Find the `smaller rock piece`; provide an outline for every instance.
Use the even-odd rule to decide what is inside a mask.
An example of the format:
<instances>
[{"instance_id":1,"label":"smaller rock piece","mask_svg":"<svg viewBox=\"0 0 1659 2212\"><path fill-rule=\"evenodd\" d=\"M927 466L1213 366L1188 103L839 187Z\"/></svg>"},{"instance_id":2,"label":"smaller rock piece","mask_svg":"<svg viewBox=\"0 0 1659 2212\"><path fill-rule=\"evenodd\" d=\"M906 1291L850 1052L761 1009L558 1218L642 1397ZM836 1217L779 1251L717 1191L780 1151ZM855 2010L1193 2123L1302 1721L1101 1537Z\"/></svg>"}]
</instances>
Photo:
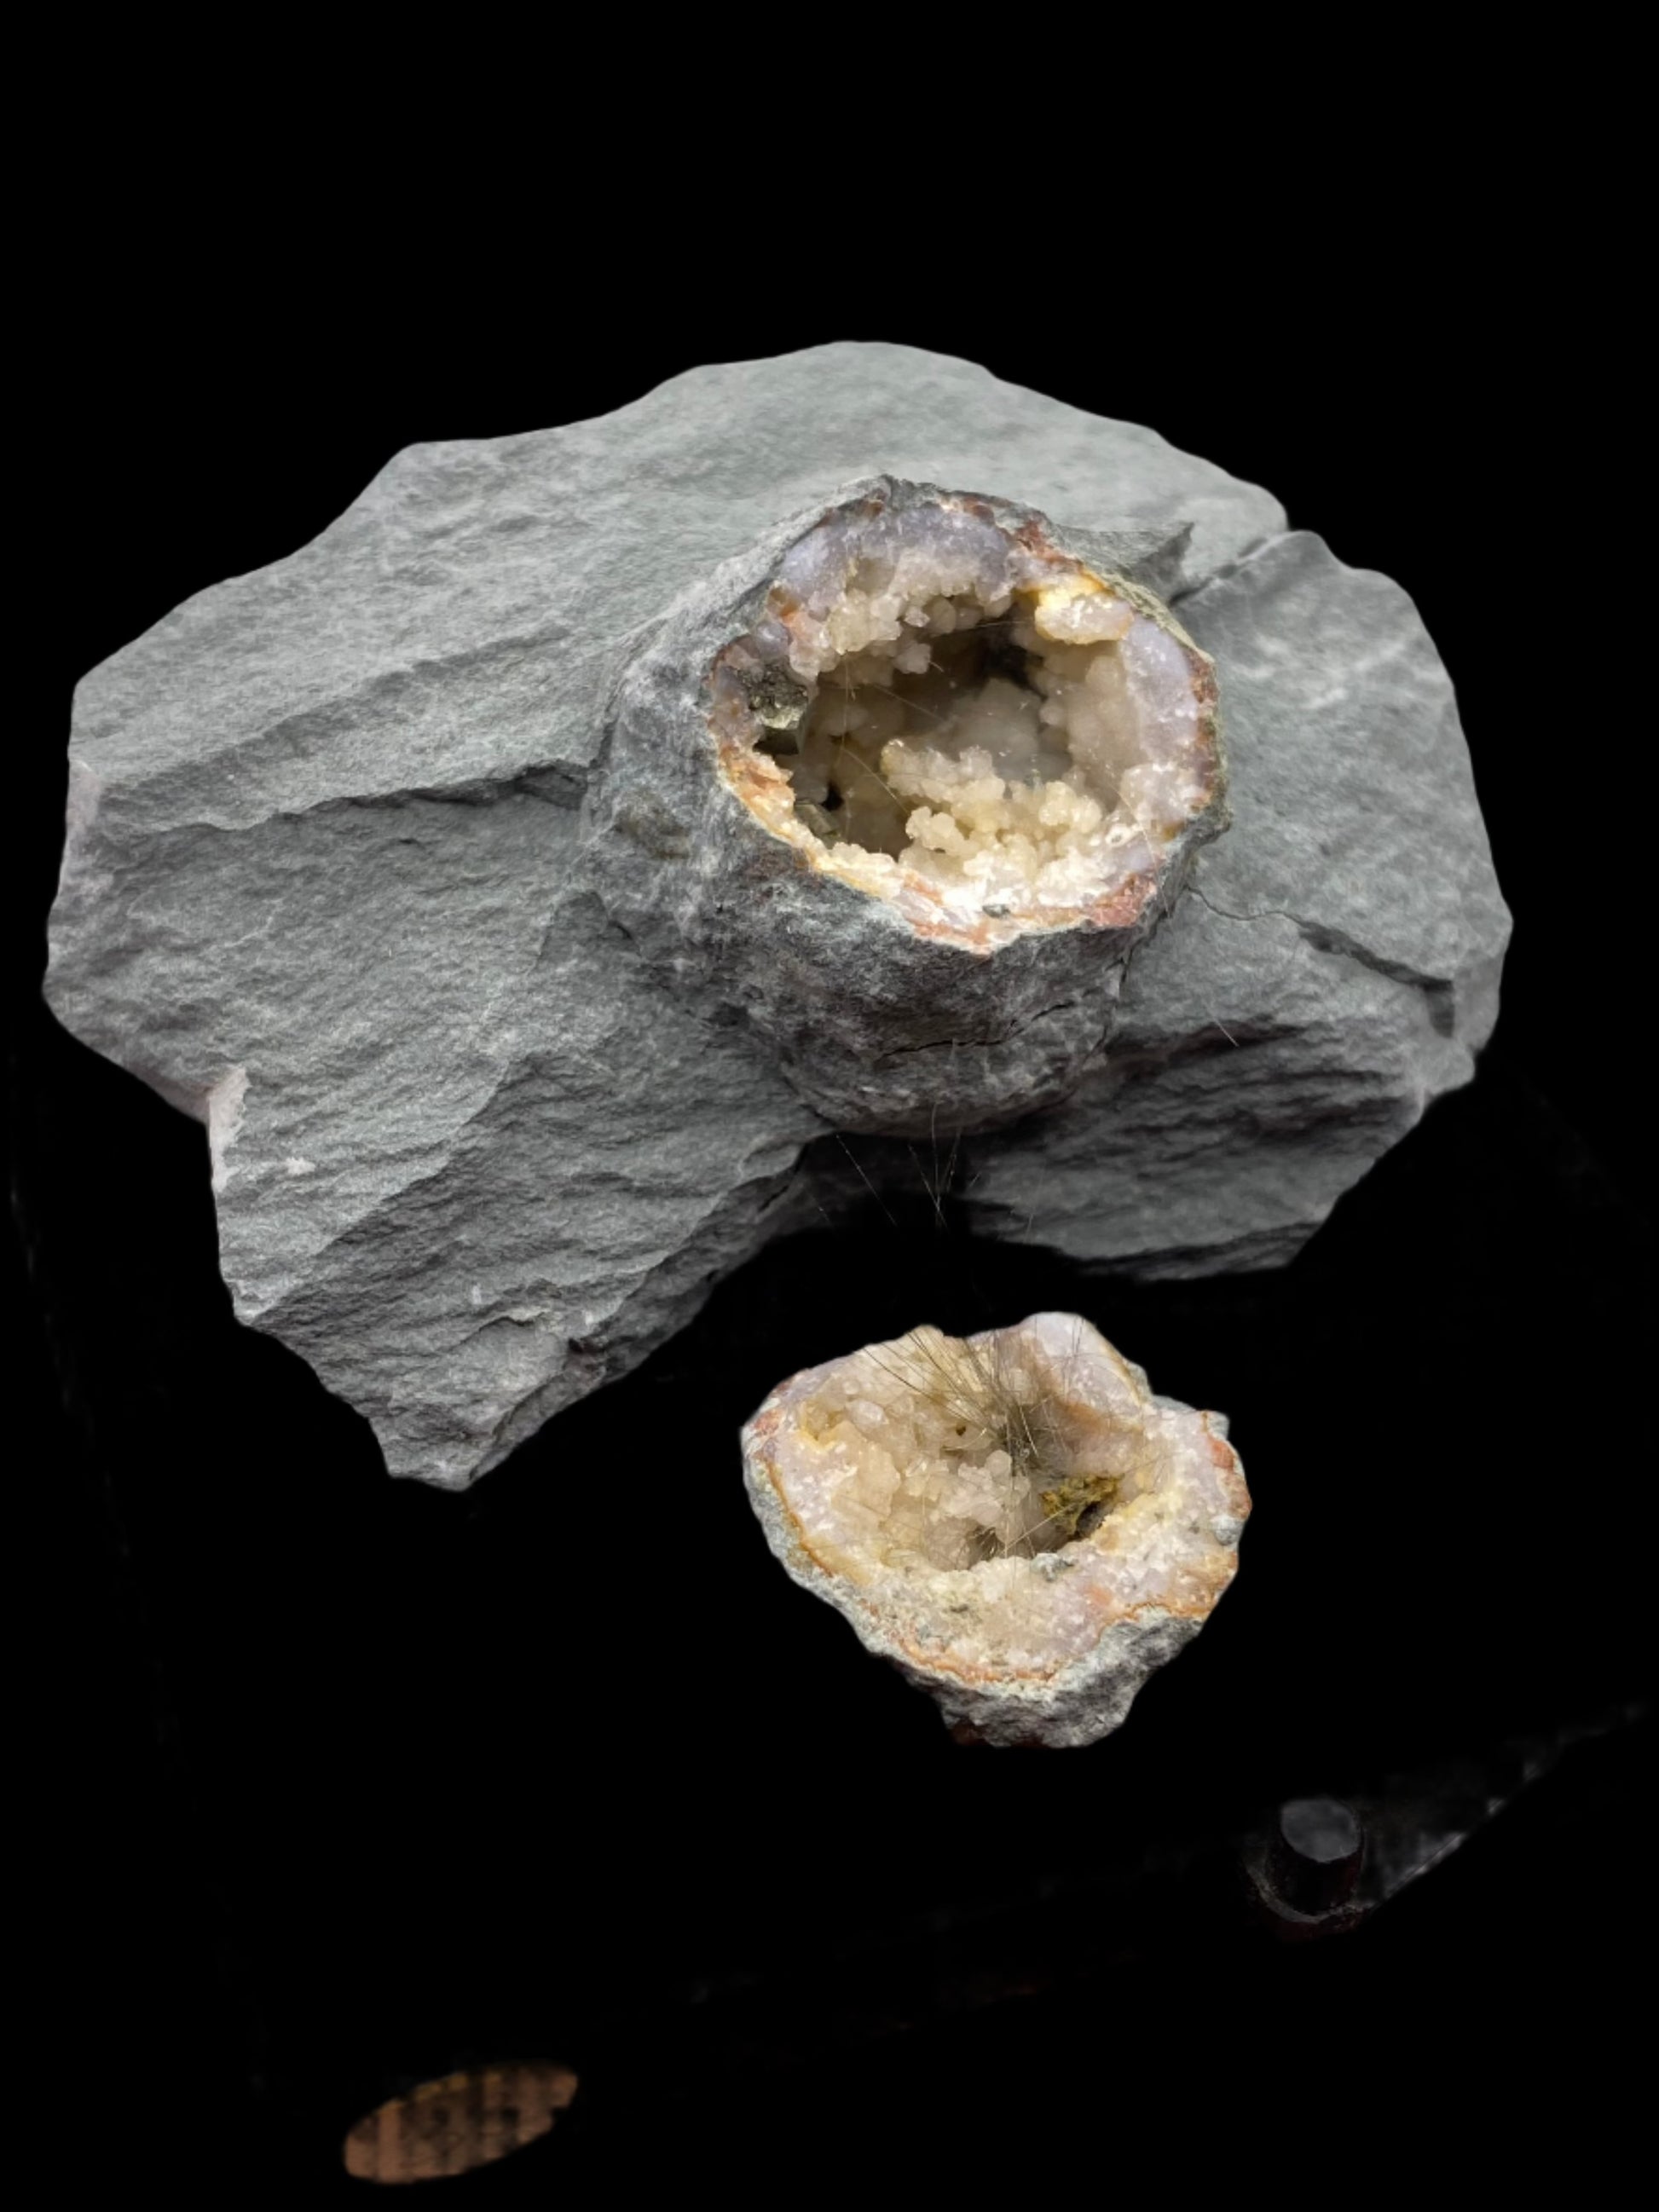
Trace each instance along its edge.
<instances>
[{"instance_id":1,"label":"smaller rock piece","mask_svg":"<svg viewBox=\"0 0 1659 2212\"><path fill-rule=\"evenodd\" d=\"M865 1644L936 1698L958 1741L1075 1747L1116 1729L1146 1678L1195 1634L1234 1576L1249 1498L1223 1417L1153 1395L1146 1376L1079 1316L1050 1313L963 1340L927 1328L799 1374L775 1390L742 1432L746 1483L772 1548L795 1580L840 1608Z\"/></svg>"}]
</instances>

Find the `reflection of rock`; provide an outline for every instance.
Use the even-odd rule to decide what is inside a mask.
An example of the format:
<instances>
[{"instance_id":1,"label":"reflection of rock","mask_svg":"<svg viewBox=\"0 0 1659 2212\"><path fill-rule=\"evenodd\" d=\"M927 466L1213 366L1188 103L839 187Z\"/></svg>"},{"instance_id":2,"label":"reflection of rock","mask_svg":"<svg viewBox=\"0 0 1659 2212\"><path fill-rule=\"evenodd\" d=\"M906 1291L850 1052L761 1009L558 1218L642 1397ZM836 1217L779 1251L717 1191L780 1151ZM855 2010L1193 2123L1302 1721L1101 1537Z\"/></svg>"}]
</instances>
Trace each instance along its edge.
<instances>
[{"instance_id":1,"label":"reflection of rock","mask_svg":"<svg viewBox=\"0 0 1659 2212\"><path fill-rule=\"evenodd\" d=\"M1152 1396L1144 1376L1079 1316L1049 1314L962 1343L926 1330L799 1375L774 1391L743 1433L749 1492L774 1550L793 1577L844 1613L864 1643L934 1697L960 1739L1003 1744L1084 1745L1119 1726L1146 1677L1198 1632L1237 1570L1238 1539L1250 1502L1222 1419Z\"/></svg>"},{"instance_id":2,"label":"reflection of rock","mask_svg":"<svg viewBox=\"0 0 1659 2212\"><path fill-rule=\"evenodd\" d=\"M575 2096L578 2078L568 2069L546 2061L510 2061L465 2069L419 2083L405 2094L388 2099L355 2123L346 2135L343 2157L347 2172L357 2179L380 2184L399 2184L459 2175L495 2162L516 2149L546 2135Z\"/></svg>"},{"instance_id":3,"label":"reflection of rock","mask_svg":"<svg viewBox=\"0 0 1659 2212\"><path fill-rule=\"evenodd\" d=\"M712 572L873 471L1001 495L1047 514L1078 557L1159 591L1218 666L1236 827L1200 856L1189 892L1128 966L1118 1045L1069 1102L976 1144L971 1201L987 1224L1138 1267L1180 1272L1285 1256L1435 1092L1464 1079L1491 1020L1505 928L1444 673L1403 594L1282 529L1273 500L1133 427L1095 420L942 358L885 347L841 346L684 376L611 417L544 434L410 449L326 532L287 561L203 592L87 678L76 695L70 829L47 991L68 1027L210 1124L223 1267L241 1317L280 1336L374 1422L393 1471L463 1485L553 1411L635 1361L780 1220L799 1148L823 1129L750 1021L688 975L643 963L583 851L580 807L620 678L659 639L664 615ZM917 1007L916 1079L947 1129L957 1044ZM629 830L641 870L686 854L687 822L641 796ZM820 975L836 947L790 942L785 961Z\"/></svg>"}]
</instances>

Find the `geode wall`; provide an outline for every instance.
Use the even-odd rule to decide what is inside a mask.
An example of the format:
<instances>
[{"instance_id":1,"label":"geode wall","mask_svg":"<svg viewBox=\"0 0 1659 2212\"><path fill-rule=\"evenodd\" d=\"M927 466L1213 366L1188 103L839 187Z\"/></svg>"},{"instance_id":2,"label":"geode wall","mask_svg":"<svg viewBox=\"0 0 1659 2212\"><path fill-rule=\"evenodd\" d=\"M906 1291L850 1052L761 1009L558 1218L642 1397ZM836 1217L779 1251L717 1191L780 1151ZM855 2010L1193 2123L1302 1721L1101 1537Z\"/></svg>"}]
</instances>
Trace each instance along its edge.
<instances>
[{"instance_id":1,"label":"geode wall","mask_svg":"<svg viewBox=\"0 0 1659 2212\"><path fill-rule=\"evenodd\" d=\"M1066 1096L1105 1039L1129 957L1178 897L1193 850L1225 825L1213 668L1153 594L1118 575L1100 576L1054 542L1045 519L1023 508L885 477L839 493L830 511L799 514L680 599L618 683L590 787L583 854L608 911L663 975L745 1017L770 1043L793 1085L833 1127L895 1133L988 1127Z\"/></svg>"},{"instance_id":2,"label":"geode wall","mask_svg":"<svg viewBox=\"0 0 1659 2212\"><path fill-rule=\"evenodd\" d=\"M288 560L203 592L86 678L76 695L67 838L46 993L65 1025L208 1125L225 1273L240 1318L280 1336L374 1423L392 1472L462 1486L556 1410L644 1356L728 1269L807 1204L799 1155L828 1129L969 1131L964 1185L975 1223L1139 1273L1197 1273L1283 1261L1436 1093L1464 1080L1493 1020L1506 928L1447 676L1405 592L1286 528L1275 501L1138 428L1087 416L956 362L890 346L840 345L684 375L613 416L543 434L407 450L331 529ZM761 808L722 750L715 661L773 618L782 564L827 518L973 501L1040 565L1014 580L1008 610L980 583L933 593L910 635L844 637L845 701L824 753L815 662L744 678ZM1055 702L1085 696L1086 633L1036 595L1063 571L1097 592L1176 639L1195 684L1213 667L1226 786L1148 781L1147 712L1090 723ZM969 663L963 628L1002 622L1052 662L1042 708L1015 698L1020 670ZM934 716L955 669L978 719L930 747L878 693ZM933 896L948 927L921 927L904 900ZM863 885L863 836L895 872Z\"/></svg>"}]
</instances>

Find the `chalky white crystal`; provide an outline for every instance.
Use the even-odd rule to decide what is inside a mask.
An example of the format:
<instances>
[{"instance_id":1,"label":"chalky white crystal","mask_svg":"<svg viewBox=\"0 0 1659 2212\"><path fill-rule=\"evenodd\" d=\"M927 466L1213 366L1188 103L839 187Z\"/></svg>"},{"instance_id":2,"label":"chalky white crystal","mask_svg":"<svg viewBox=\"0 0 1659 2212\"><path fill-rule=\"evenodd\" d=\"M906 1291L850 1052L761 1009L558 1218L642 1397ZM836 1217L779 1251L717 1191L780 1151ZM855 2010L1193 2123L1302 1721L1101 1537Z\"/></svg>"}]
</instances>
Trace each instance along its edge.
<instances>
[{"instance_id":1,"label":"chalky white crystal","mask_svg":"<svg viewBox=\"0 0 1659 2212\"><path fill-rule=\"evenodd\" d=\"M1196 1633L1233 1577L1249 1498L1222 1417L1152 1395L1145 1375L1077 1316L1040 1314L1008 1330L957 1341L927 1328L799 1374L775 1390L743 1431L748 1491L775 1552L795 1580L839 1607L866 1644L934 1697L960 1741L1081 1746L1117 1728L1145 1679Z\"/></svg>"},{"instance_id":2,"label":"chalky white crystal","mask_svg":"<svg viewBox=\"0 0 1659 2212\"><path fill-rule=\"evenodd\" d=\"M781 562L761 620L725 649L714 671L714 715L727 781L770 830L798 848L810 866L891 902L912 924L987 951L1031 929L1130 923L1151 902L1176 841L1200 820L1218 821L1221 781L1212 665L1152 592L1119 576L1098 574L1049 542L1035 518L1016 525L971 495L939 493L908 507L869 500L830 516L799 540Z\"/></svg>"}]
</instances>

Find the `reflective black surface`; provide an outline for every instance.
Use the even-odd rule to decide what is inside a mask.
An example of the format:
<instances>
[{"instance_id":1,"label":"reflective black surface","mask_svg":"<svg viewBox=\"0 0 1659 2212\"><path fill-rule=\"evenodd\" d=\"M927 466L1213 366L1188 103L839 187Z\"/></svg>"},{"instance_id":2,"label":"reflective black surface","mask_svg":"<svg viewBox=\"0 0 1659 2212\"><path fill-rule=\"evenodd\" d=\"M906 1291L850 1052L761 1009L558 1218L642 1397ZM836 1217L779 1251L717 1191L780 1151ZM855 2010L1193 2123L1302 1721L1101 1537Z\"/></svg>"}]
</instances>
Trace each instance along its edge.
<instances>
[{"instance_id":1,"label":"reflective black surface","mask_svg":"<svg viewBox=\"0 0 1659 2212\"><path fill-rule=\"evenodd\" d=\"M1636 886L1563 887L1560 846L1540 835L1540 760L1556 759L1566 674L1534 664L1523 697L1492 659L1506 590L1420 520L1454 481L1491 540L1519 541L1504 452L1474 420L1475 381L1373 410L1383 371L1344 325L1316 381L1214 383L1153 363L1085 378L1065 352L985 354L998 372L1137 420L1272 486L1347 560L1391 569L1414 592L1459 684L1503 881L1519 919L1499 1036L1473 1089L1439 1103L1282 1273L1145 1289L1100 1280L1038 1251L971 1244L915 1201L850 1219L768 1251L639 1372L563 1415L465 1498L387 1481L368 1431L282 1348L235 1326L217 1272L204 1133L62 1034L33 1000L62 811L62 738L73 678L193 590L301 543L410 438L495 433L608 408L696 359L813 341L836 325L769 331L765 345L655 340L603 364L421 371L392 349L284 409L276 364L251 355L214 387L82 386L74 594L27 736L13 1086L24 1472L50 1531L13 1569L47 1601L28 1689L63 1753L48 1792L65 2030L100 2057L125 2171L253 2176L296 2204L325 2200L346 2124L389 2091L475 2057L543 2052L578 2068L582 2096L547 2142L453 2191L523 2196L580 2174L598 2194L666 2166L690 2183L750 2174L774 2150L829 2186L856 2187L877 2143L1048 2139L1131 2108L1194 2187L1235 2137L1284 2144L1340 2112L1364 2141L1438 2111L1502 2135L1623 2080L1616 2005L1648 1891L1637 1794L1647 1487L1638 1407L1647 1370L1639 1051L1619 970ZM1170 1394L1227 1411L1255 1499L1238 1580L1196 1644L1144 1692L1121 1734L1080 1754L971 1753L771 1560L741 1491L736 1428L782 1374L921 1321L984 1328L1049 1306L1087 1314ZM1394 1804L1413 1836L1446 1801L1448 1771L1509 1807L1334 1942L1283 1945L1249 1908L1234 1846L1293 1797ZM1198 2131L1163 2057L1176 2050L1212 2075ZM1530 1784L1522 1751L1596 1726ZM909 327L915 342L984 352L963 329Z\"/></svg>"}]
</instances>

